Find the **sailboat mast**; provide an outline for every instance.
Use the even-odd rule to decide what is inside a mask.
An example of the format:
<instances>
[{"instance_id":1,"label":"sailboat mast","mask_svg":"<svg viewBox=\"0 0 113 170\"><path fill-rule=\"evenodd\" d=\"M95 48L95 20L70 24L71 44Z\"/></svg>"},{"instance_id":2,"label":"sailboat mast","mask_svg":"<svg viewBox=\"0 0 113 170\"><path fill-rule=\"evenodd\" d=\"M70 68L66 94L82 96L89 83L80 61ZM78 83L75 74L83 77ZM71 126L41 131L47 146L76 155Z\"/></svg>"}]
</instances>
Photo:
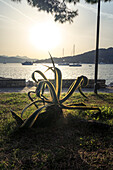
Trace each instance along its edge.
<instances>
[{"instance_id":1,"label":"sailboat mast","mask_svg":"<svg viewBox=\"0 0 113 170\"><path fill-rule=\"evenodd\" d=\"M75 54L75 43L73 46L73 57Z\"/></svg>"},{"instance_id":2,"label":"sailboat mast","mask_svg":"<svg viewBox=\"0 0 113 170\"><path fill-rule=\"evenodd\" d=\"M64 49L63 47L62 54L64 58Z\"/></svg>"}]
</instances>

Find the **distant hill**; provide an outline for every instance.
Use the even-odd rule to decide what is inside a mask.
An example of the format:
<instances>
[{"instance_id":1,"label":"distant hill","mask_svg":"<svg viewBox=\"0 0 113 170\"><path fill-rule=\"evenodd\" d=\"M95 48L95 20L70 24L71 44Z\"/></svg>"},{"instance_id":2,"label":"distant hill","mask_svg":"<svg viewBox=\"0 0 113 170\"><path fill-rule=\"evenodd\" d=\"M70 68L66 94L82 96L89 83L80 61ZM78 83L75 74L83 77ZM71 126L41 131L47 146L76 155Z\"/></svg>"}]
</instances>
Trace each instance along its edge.
<instances>
[{"instance_id":1,"label":"distant hill","mask_svg":"<svg viewBox=\"0 0 113 170\"><path fill-rule=\"evenodd\" d=\"M27 61L32 61L32 62L36 60L37 59L31 59L25 56L21 57L21 56L10 57L6 56L0 56L0 63L5 63L3 62L8 63L21 63Z\"/></svg>"},{"instance_id":2,"label":"distant hill","mask_svg":"<svg viewBox=\"0 0 113 170\"><path fill-rule=\"evenodd\" d=\"M30 59L26 56L18 56L17 54L16 58L18 58L27 60Z\"/></svg>"},{"instance_id":3,"label":"distant hill","mask_svg":"<svg viewBox=\"0 0 113 170\"><path fill-rule=\"evenodd\" d=\"M91 50L93 51L86 52L82 54L74 56L70 56L58 58L54 57L54 62L57 63L64 63L62 62L71 63L86 63L91 64L95 63L95 58L96 52L95 50ZM99 49L99 63L112 64L113 64L113 48L111 47L107 49L102 48L104 49ZM46 59L44 60L40 60L37 62L43 62L47 63L52 61L50 59Z\"/></svg>"},{"instance_id":4,"label":"distant hill","mask_svg":"<svg viewBox=\"0 0 113 170\"><path fill-rule=\"evenodd\" d=\"M91 64L95 63L95 56L96 51L95 50L91 50L93 51L86 52L82 54L74 56L70 56L57 58L58 57L52 57L54 58L54 62L57 63L64 63L62 62L71 63L86 63ZM6 62L7 63L21 63L26 61L30 61L34 62L32 61L39 63L51 63L51 62L50 58L41 60L31 59L25 56L22 57L18 56L12 57L4 56L0 56L0 63ZM99 49L99 63L112 64L113 64L113 47L111 47L107 49L101 48L103 49Z\"/></svg>"}]
</instances>

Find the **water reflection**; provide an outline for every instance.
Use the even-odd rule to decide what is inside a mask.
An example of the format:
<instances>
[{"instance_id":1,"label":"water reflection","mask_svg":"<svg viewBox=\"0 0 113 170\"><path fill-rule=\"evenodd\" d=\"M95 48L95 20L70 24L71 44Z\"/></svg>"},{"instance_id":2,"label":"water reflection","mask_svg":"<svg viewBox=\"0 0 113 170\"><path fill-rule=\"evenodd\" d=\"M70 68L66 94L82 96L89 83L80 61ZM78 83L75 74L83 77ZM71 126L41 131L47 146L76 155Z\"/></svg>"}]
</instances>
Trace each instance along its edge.
<instances>
[{"instance_id":1,"label":"water reflection","mask_svg":"<svg viewBox=\"0 0 113 170\"><path fill-rule=\"evenodd\" d=\"M35 64L28 66L30 65L23 65L20 63L14 63L8 64L10 63L4 64L1 63L0 66L0 77L13 78L25 78L27 80L31 80L32 78L31 79L32 72L36 70L40 70L44 73L46 70L48 68L43 65L45 64ZM62 75L63 79L75 79L79 76L83 75L86 76L90 79L94 79L94 66L95 68L94 64L82 64L82 67L74 67L64 66L60 66L56 64L56 67L60 68L61 72L62 70ZM98 78L100 79L104 79L106 80L106 84L111 84L109 83L113 82L113 64L99 64L99 73ZM53 79L54 77L54 75L52 71L51 70L45 73L45 74L48 79L51 78ZM40 80L41 76L37 74L37 76ZM44 65L52 66L52 64L46 64Z\"/></svg>"}]
</instances>

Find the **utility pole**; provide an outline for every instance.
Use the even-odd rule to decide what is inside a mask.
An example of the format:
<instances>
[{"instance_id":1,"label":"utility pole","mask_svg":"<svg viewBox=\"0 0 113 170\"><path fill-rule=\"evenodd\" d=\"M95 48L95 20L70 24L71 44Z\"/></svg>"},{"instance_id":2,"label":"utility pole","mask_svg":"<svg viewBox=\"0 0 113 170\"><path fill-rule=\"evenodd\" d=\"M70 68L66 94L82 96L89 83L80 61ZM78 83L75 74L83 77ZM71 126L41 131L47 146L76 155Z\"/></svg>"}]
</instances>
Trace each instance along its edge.
<instances>
[{"instance_id":1,"label":"utility pole","mask_svg":"<svg viewBox=\"0 0 113 170\"><path fill-rule=\"evenodd\" d=\"M98 68L98 62L99 48L99 33L100 19L100 0L98 0L98 7L97 20L97 33L96 46L96 51L95 64L95 75L94 88L94 93L98 94L97 93L98 86L97 82Z\"/></svg>"}]
</instances>

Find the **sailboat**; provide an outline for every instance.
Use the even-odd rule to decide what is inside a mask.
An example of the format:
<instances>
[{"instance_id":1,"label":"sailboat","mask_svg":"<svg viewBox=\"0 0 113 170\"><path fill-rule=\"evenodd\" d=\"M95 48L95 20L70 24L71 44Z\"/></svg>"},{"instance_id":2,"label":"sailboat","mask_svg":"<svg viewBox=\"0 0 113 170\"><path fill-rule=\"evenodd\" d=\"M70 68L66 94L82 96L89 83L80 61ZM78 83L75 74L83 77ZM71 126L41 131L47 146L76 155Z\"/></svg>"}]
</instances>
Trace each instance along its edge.
<instances>
[{"instance_id":1,"label":"sailboat","mask_svg":"<svg viewBox=\"0 0 113 170\"><path fill-rule=\"evenodd\" d=\"M70 63L69 66L72 67L81 67L83 65L79 63ZM75 43L73 46L73 56L75 56Z\"/></svg>"}]
</instances>

